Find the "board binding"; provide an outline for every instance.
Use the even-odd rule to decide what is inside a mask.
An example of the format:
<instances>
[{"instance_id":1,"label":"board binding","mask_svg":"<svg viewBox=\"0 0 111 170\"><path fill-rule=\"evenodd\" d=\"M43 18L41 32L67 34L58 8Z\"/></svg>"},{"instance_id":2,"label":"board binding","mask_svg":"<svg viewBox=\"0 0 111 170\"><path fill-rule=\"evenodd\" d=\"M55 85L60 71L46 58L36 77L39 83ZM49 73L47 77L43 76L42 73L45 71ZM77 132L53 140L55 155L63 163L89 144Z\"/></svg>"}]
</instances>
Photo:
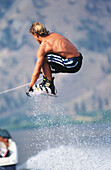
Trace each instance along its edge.
<instances>
[{"instance_id":1,"label":"board binding","mask_svg":"<svg viewBox=\"0 0 111 170\"><path fill-rule=\"evenodd\" d=\"M34 95L32 96L37 95L45 95L53 97L57 97L57 95L56 94L52 94L51 91L52 90L48 89L49 92L48 93L44 87L43 86L43 90L42 91L39 87L39 85L35 85L32 87L33 89L34 90L29 92L30 96ZM50 90L50 91L49 91L49 90Z\"/></svg>"}]
</instances>

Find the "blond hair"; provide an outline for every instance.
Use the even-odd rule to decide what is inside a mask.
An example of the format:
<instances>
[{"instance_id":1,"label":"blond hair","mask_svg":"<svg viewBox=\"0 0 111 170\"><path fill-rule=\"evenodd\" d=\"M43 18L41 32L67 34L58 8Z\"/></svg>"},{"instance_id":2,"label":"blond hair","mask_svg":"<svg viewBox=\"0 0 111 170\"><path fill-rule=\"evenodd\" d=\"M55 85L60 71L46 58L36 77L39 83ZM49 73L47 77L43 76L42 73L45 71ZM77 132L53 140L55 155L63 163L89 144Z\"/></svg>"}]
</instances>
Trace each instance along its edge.
<instances>
[{"instance_id":1,"label":"blond hair","mask_svg":"<svg viewBox=\"0 0 111 170\"><path fill-rule=\"evenodd\" d=\"M49 32L45 27L44 25L39 22L36 22L32 24L30 28L30 33L34 34L33 35L37 34L41 36L46 36L50 33Z\"/></svg>"}]
</instances>

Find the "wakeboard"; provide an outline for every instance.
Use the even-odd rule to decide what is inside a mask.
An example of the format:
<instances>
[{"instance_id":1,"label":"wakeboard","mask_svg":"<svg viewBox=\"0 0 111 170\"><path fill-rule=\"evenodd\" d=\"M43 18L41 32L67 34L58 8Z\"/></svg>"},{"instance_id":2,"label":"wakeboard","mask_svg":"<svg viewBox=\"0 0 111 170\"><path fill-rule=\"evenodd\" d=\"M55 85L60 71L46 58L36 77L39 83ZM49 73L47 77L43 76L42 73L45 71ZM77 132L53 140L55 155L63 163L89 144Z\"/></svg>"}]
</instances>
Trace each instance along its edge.
<instances>
[{"instance_id":1,"label":"wakeboard","mask_svg":"<svg viewBox=\"0 0 111 170\"><path fill-rule=\"evenodd\" d=\"M50 88L46 87L48 88L42 87L42 90L39 85L40 84L37 84L32 87L32 89L34 90L29 92L30 97L38 95L44 95L52 97L57 97L57 94L52 94Z\"/></svg>"}]
</instances>

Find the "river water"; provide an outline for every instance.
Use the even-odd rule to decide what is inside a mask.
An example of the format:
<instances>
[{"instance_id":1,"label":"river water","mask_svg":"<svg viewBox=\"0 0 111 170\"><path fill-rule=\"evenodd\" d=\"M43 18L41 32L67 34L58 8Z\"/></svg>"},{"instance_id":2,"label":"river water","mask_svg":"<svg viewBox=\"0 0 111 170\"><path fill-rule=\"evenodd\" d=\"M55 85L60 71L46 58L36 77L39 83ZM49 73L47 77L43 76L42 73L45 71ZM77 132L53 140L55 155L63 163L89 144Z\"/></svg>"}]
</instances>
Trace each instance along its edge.
<instances>
[{"instance_id":1,"label":"river water","mask_svg":"<svg viewBox=\"0 0 111 170\"><path fill-rule=\"evenodd\" d=\"M63 108L58 104L54 104L50 98L46 100L45 97L44 101L42 96L42 103L39 97L33 100L30 113L32 117L32 121L37 125L39 124L38 128L32 129L22 130L11 132L11 133L17 144L19 153L19 163L17 167L17 170L29 169L34 170L111 170L111 123L89 123L75 124L66 119L70 119L66 116L66 114Z\"/></svg>"},{"instance_id":2,"label":"river water","mask_svg":"<svg viewBox=\"0 0 111 170\"><path fill-rule=\"evenodd\" d=\"M86 125L72 125L57 127L50 127L38 129L28 130L22 131L12 132L12 134L16 141L18 146L19 154L19 164L17 169L21 169L50 170L60 170L64 169L65 170L94 170L92 169L99 170L110 170L111 168L111 124L88 124Z\"/></svg>"}]
</instances>

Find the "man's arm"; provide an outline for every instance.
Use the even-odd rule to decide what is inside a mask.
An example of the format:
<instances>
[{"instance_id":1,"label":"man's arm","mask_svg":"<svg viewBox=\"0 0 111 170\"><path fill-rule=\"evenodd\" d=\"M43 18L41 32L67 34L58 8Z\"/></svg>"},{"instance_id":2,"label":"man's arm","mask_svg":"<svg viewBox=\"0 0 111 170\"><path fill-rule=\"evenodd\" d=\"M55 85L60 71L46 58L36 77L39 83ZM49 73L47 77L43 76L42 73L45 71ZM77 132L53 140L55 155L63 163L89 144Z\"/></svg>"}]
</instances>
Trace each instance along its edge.
<instances>
[{"instance_id":1,"label":"man's arm","mask_svg":"<svg viewBox=\"0 0 111 170\"><path fill-rule=\"evenodd\" d=\"M40 74L41 67L40 66L41 64L38 64L41 63L43 62L39 61L39 63L38 63L38 59L37 61L34 69L32 76L31 82L29 86L30 87L32 87L34 85L38 78Z\"/></svg>"},{"instance_id":2,"label":"man's arm","mask_svg":"<svg viewBox=\"0 0 111 170\"><path fill-rule=\"evenodd\" d=\"M32 87L35 83L39 77L42 65L43 65L45 52L45 45L41 45L38 50L37 55L37 61L33 72L31 82L29 86L30 87Z\"/></svg>"}]
</instances>

